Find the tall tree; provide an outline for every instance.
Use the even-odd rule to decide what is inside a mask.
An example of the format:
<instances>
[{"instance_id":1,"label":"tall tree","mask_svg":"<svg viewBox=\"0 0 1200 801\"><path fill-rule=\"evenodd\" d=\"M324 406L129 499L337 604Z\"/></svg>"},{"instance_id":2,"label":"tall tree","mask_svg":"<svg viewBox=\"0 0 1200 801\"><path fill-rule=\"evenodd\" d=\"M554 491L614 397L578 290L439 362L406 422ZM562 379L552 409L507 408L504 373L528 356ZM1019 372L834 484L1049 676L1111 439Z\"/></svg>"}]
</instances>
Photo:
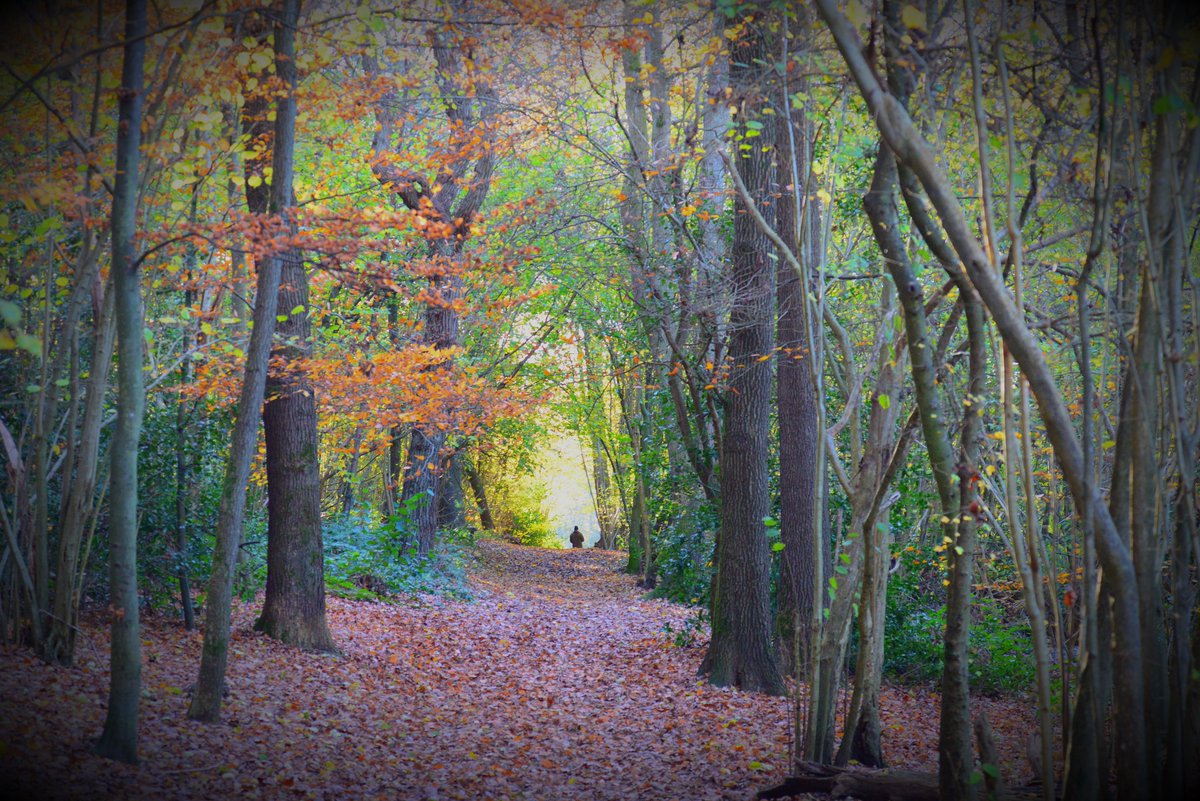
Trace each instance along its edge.
<instances>
[{"instance_id":1,"label":"tall tree","mask_svg":"<svg viewBox=\"0 0 1200 801\"><path fill-rule=\"evenodd\" d=\"M378 126L372 142L372 168L377 179L406 207L422 217L428 243L428 278L422 334L424 343L437 351L450 352L461 344L459 305L463 291L462 274L464 246L471 235L471 227L487 196L498 155L497 144L492 138L497 109L497 93L481 69L473 38L462 26L429 31L440 104L446 117L445 152L439 152L440 161L429 175L402 168L396 138L403 123L397 109L397 94L393 85L381 93L374 107ZM446 426L434 424L412 427L404 472L401 507L412 507L410 522L420 555L430 554L436 539L440 493L449 455ZM396 76L384 75L375 57L367 56L362 60L369 76L390 84ZM449 370L452 366L450 356L430 369ZM447 7L461 10L457 1Z\"/></svg>"},{"instance_id":2,"label":"tall tree","mask_svg":"<svg viewBox=\"0 0 1200 801\"><path fill-rule=\"evenodd\" d=\"M721 494L715 582L711 604L712 638L701 668L713 684L776 694L783 693L783 679L771 645L770 556L764 522L769 513L768 466L773 330L774 268L766 235L758 228L740 194L735 204L731 273L733 303L730 320L730 381L724 396L723 446L720 454ZM730 84L738 111L735 117L738 147L734 166L752 201L760 204L767 199L773 177L770 128L764 125L773 56L769 43L769 32L779 24L765 2L744 4L728 28L735 37L731 54Z\"/></svg>"},{"instance_id":3,"label":"tall tree","mask_svg":"<svg viewBox=\"0 0 1200 801\"><path fill-rule=\"evenodd\" d=\"M139 263L135 250L138 176L140 160L147 0L127 0L118 120L116 172L111 213L112 258L111 264L119 364L117 420L111 450L112 456L109 525L110 556L111 673L105 725L96 749L100 755L128 763L137 762L141 664L137 578L138 454L145 399L143 376L143 315Z\"/></svg>"},{"instance_id":4,"label":"tall tree","mask_svg":"<svg viewBox=\"0 0 1200 801\"><path fill-rule=\"evenodd\" d=\"M189 718L209 722L219 719L228 655L232 588L245 511L246 488L258 438L258 426L265 393L269 359L275 327L283 254L273 254L259 261L252 328L234 430L224 476L216 532L217 539L206 604L204 638L199 672L188 713ZM276 70L286 90L278 96L275 123L275 141L288 143L294 140L295 115L294 33L299 15L299 0L285 0L275 31ZM291 205L293 167L293 147L275 147L272 158L273 180L270 195L270 211L281 212Z\"/></svg>"},{"instance_id":5,"label":"tall tree","mask_svg":"<svg viewBox=\"0 0 1200 801\"><path fill-rule=\"evenodd\" d=\"M322 543L321 488L316 398L301 362L312 354L308 278L301 253L293 247L283 252L277 306L280 319L272 358L277 367L268 374L263 419L266 456L268 507L267 576L264 607L255 627L273 637L301 648L322 651L334 649L325 614L324 556ZM294 89L296 81L293 29L287 39L288 51L276 50L276 71L287 92L288 114L295 115ZM272 149L273 157L292 162L295 145L294 124L285 130L276 125ZM272 212L280 213L292 205L291 184L280 185L280 174L273 170L271 197ZM296 22L276 21L275 36L279 37L282 29ZM288 222L288 232L295 234L295 222Z\"/></svg>"},{"instance_id":6,"label":"tall tree","mask_svg":"<svg viewBox=\"0 0 1200 801\"><path fill-rule=\"evenodd\" d=\"M801 183L811 172L811 130L804 105L792 106L791 93L805 94L805 85L791 85L785 80L780 82L780 107L788 112L775 115L775 149L779 157L777 228L788 247L810 272L798 275L784 256L777 260L777 322L776 397L779 459L780 537L784 547L779 578L777 627L781 663L794 675L798 670L796 655L808 653L815 589L814 539L822 533L824 484L818 466L822 435L819 430L817 385L813 372L819 346L809 328L816 310L809 312L807 284L820 256L816 195ZM783 61L801 56L791 51L808 46L804 38L795 48L787 36L780 37Z\"/></svg>"}]
</instances>

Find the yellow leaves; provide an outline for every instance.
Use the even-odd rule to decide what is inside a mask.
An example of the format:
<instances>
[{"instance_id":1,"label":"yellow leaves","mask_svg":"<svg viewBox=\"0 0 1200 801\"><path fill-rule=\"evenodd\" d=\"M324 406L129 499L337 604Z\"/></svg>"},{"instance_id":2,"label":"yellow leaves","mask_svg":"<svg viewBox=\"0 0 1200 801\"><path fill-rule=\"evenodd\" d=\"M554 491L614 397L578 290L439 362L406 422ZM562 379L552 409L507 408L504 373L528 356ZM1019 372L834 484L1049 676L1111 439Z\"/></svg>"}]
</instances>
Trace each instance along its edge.
<instances>
[{"instance_id":1,"label":"yellow leaves","mask_svg":"<svg viewBox=\"0 0 1200 801\"><path fill-rule=\"evenodd\" d=\"M925 12L912 5L904 5L901 11L901 21L907 28L917 30L923 31L927 29L927 20Z\"/></svg>"},{"instance_id":2,"label":"yellow leaves","mask_svg":"<svg viewBox=\"0 0 1200 801\"><path fill-rule=\"evenodd\" d=\"M684 217L689 217L696 213L697 207L693 205L689 204L684 206L680 209L680 215Z\"/></svg>"},{"instance_id":3,"label":"yellow leaves","mask_svg":"<svg viewBox=\"0 0 1200 801\"><path fill-rule=\"evenodd\" d=\"M867 12L862 3L857 0L852 0L847 4L846 11L846 15L850 22L857 27L863 27L867 24L869 20Z\"/></svg>"}]
</instances>

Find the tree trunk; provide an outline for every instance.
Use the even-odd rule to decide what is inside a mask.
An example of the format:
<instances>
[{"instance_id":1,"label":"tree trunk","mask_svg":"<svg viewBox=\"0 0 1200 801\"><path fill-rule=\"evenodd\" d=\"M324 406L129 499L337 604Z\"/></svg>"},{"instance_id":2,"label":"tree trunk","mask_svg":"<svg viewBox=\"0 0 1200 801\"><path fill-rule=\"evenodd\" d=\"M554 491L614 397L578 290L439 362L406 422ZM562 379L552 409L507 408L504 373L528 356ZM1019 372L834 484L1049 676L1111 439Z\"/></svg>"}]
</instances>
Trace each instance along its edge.
<instances>
[{"instance_id":1,"label":"tree trunk","mask_svg":"<svg viewBox=\"0 0 1200 801\"><path fill-rule=\"evenodd\" d=\"M450 460L446 471L442 478L442 486L439 494L438 523L438 528L461 529L466 527L466 520L464 511L463 474L463 462L464 456L462 450L456 450Z\"/></svg>"},{"instance_id":2,"label":"tree trunk","mask_svg":"<svg viewBox=\"0 0 1200 801\"><path fill-rule=\"evenodd\" d=\"M973 546L973 525L965 533L959 523L961 500L954 491L951 478L954 468L954 457L947 434L947 422L938 397L932 350L929 346L921 285L907 258L899 234L899 219L895 201L897 174L894 158L886 143L880 142L870 194L863 200L879 247L895 285L904 311L905 327L910 349L914 385L925 440L937 486L942 509L943 548L947 551L952 565L961 565L964 575L952 573L950 594L947 601L947 622L939 750L942 791L948 797L973 798L974 788L968 782L973 762L967 681L967 606L969 599L969 555L957 560L954 555Z\"/></svg>"},{"instance_id":3,"label":"tree trunk","mask_svg":"<svg viewBox=\"0 0 1200 801\"><path fill-rule=\"evenodd\" d=\"M1147 764L1146 739L1138 734L1145 724L1142 636L1136 573L1129 547L1122 540L1097 488L1091 484L1071 417L1038 342L1015 307L1013 300L981 247L965 217L961 203L925 141L902 106L881 84L864 56L856 31L831 0L817 0L817 5L882 134L897 155L917 175L971 281L1028 380L1059 464L1070 488L1077 511L1090 506L1094 513L1098 556L1113 595L1114 667L1117 730L1129 733L1115 739L1118 788L1123 798L1146 798Z\"/></svg>"},{"instance_id":4,"label":"tree trunk","mask_svg":"<svg viewBox=\"0 0 1200 801\"><path fill-rule=\"evenodd\" d=\"M297 362L311 355L311 333L308 280L301 254L292 248L282 254L277 309L281 319L276 326L279 342L272 352L278 366L268 374L263 412L268 500L267 582L263 610L254 627L288 644L309 650L330 651L334 648L325 617L325 596L321 523L321 486L316 406L312 386ZM295 143L294 128L285 131L276 126L272 152L292 161ZM280 212L291 205L290 195L280 204L274 195L272 182L271 204ZM296 79L294 65L289 64L287 83L294 86ZM277 52L277 62L295 56Z\"/></svg>"},{"instance_id":5,"label":"tree trunk","mask_svg":"<svg viewBox=\"0 0 1200 801\"><path fill-rule=\"evenodd\" d=\"M181 609L183 614L185 630L191 631L196 627L188 570L189 536L189 500L195 489L193 470L196 459L189 451L190 425L188 404L181 392L176 399L176 478L175 521L176 531L175 554L177 577L179 584ZM185 280L190 284L194 277L198 254L195 244L189 242L185 254ZM185 386L191 383L193 376L193 360L186 357L180 368L180 382ZM195 328L190 328L184 332L183 350L185 354L191 351L197 340ZM190 204L189 223L194 226L197 220L198 194L193 188ZM195 301L194 292L190 287L184 291L184 305L190 307Z\"/></svg>"},{"instance_id":6,"label":"tree trunk","mask_svg":"<svg viewBox=\"0 0 1200 801\"><path fill-rule=\"evenodd\" d=\"M89 522L94 519L99 501L96 493L105 397L111 368L115 336L114 295L110 279L97 312L91 364L87 385L87 393L77 447L71 472L72 479L65 491L60 518L60 536L52 616L43 655L50 662L63 665L73 663L82 578L86 565L81 558L81 548Z\"/></svg>"},{"instance_id":7,"label":"tree trunk","mask_svg":"<svg viewBox=\"0 0 1200 801\"><path fill-rule=\"evenodd\" d=\"M480 473L473 464L466 463L463 468L476 501L480 517L480 524L483 529L489 531L495 531L495 525L487 498L485 485Z\"/></svg>"},{"instance_id":8,"label":"tree trunk","mask_svg":"<svg viewBox=\"0 0 1200 801\"><path fill-rule=\"evenodd\" d=\"M394 93L385 92L374 106L378 126L372 141L373 173L410 209L428 215L431 210L450 232L435 234L428 242L430 260L445 265L429 274L428 301L425 306L423 342L437 350L448 351L459 345L459 315L455 304L464 294L460 273L463 246L488 194L498 150L489 146L476 153L447 154L449 165L430 178L400 172L387 158L393 151L397 117ZM435 76L449 128L457 131L476 130L478 142L490 139L497 94L462 51L470 49L462 29L431 29L430 43L436 65ZM438 504L448 426L442 423L416 426L411 434L400 506L414 505L409 520L416 533L419 553L424 556L432 552L436 540ZM378 75L380 69L372 54L362 59L368 74ZM454 369L451 356L429 368L435 372ZM442 231L442 226L431 226L432 231Z\"/></svg>"},{"instance_id":9,"label":"tree trunk","mask_svg":"<svg viewBox=\"0 0 1200 801\"><path fill-rule=\"evenodd\" d=\"M137 540L138 452L145 397L143 378L143 315L139 267L134 247L141 134L147 6L145 0L127 0L124 50L119 107L116 171L111 216L113 290L119 363L117 421L111 447L112 456L109 527L110 551L111 676L106 720L96 751L101 756L129 763L137 763L141 665L136 550Z\"/></svg>"},{"instance_id":10,"label":"tree trunk","mask_svg":"<svg viewBox=\"0 0 1200 801\"><path fill-rule=\"evenodd\" d=\"M891 411L892 397L900 393L904 357L900 353L890 359L892 347L884 343L877 354L876 389L871 396L871 416L867 448L861 473L873 480L860 490L874 492L862 531L863 547L863 581L859 601L858 627L859 639L853 691L845 726L846 733L835 757L836 764L845 765L851 759L870 767L884 767L886 763L882 746L882 727L879 704L884 656L884 618L886 607L890 536L887 510L875 508L876 500L886 488L890 475L882 461L892 444L891 432L895 427L896 413ZM881 307L885 312L881 325L890 326L893 293L891 286L883 288ZM910 438L906 437L892 458L899 456ZM850 573L844 565L835 565L835 573Z\"/></svg>"},{"instance_id":11,"label":"tree trunk","mask_svg":"<svg viewBox=\"0 0 1200 801\"><path fill-rule=\"evenodd\" d=\"M204 637L199 674L188 713L189 718L207 722L219 720L228 657L232 587L245 510L246 487L256 451L259 413L263 403L270 352L276 322L282 255L277 254L263 260L258 269L253 322L238 410L222 487L216 534L217 539L206 604ZM277 142L287 142L293 139L296 111L294 95L295 77L293 64L294 32L299 16L299 0L285 0L282 17L275 31L276 69L289 91L277 101L275 128ZM293 168L292 147L279 147L273 153L272 211L281 211L290 205Z\"/></svg>"},{"instance_id":12,"label":"tree trunk","mask_svg":"<svg viewBox=\"0 0 1200 801\"><path fill-rule=\"evenodd\" d=\"M779 444L780 538L784 546L781 558L776 625L780 660L787 674L799 677L797 655L809 653L815 589L814 539L823 535L817 529L823 484L818 473L818 452L821 436L817 412L816 383L812 374L814 350L806 324L807 317L801 304L808 303L806 282L781 256L777 263L777 357L776 398ZM808 192L788 190L801 173L809 172L809 134L806 115L798 108L792 115L776 114L776 139L780 173L778 183L782 185L776 207L779 235L794 254L808 254L811 234L801 242L803 224L814 230L814 204L810 203L803 220L795 198ZM802 264L809 268L809 259L803 259Z\"/></svg>"},{"instance_id":13,"label":"tree trunk","mask_svg":"<svg viewBox=\"0 0 1200 801\"><path fill-rule=\"evenodd\" d=\"M735 204L729 356L732 366L725 402L723 448L720 455L721 483L720 531L717 542L716 578L712 602L712 638L701 669L712 684L781 695L785 687L771 644L770 557L763 520L769 514L768 463L770 425L772 329L774 277L767 239L757 227L740 196ZM732 50L730 82L739 111L736 117L739 134L762 129L769 64L773 57L767 45L767 27L770 21L766 5L749 4L732 23L746 25ZM771 136L749 139L751 147L736 158L736 169L755 203L766 199L772 180L771 154L763 152Z\"/></svg>"}]
</instances>

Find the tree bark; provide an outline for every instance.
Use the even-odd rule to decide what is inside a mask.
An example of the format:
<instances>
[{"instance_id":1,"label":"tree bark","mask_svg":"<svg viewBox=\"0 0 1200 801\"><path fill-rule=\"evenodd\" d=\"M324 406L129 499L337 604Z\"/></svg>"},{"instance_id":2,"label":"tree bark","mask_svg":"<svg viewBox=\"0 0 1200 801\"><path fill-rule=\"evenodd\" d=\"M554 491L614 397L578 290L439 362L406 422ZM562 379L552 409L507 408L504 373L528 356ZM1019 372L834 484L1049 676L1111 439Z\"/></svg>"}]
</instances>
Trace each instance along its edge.
<instances>
[{"instance_id":1,"label":"tree bark","mask_svg":"<svg viewBox=\"0 0 1200 801\"><path fill-rule=\"evenodd\" d=\"M52 616L42 657L56 664L72 664L74 655L81 586L86 565L81 558L81 548L87 530L100 502L96 494L105 396L108 385L115 339L114 295L110 279L97 312L91 364L78 443L70 473L72 480L65 491L60 518L60 536Z\"/></svg>"},{"instance_id":2,"label":"tree bark","mask_svg":"<svg viewBox=\"0 0 1200 801\"><path fill-rule=\"evenodd\" d=\"M228 657L232 587L245 510L246 488L257 443L258 424L264 397L269 358L276 322L282 255L276 254L263 260L258 269L252 329L234 429L220 498L214 555L205 612L205 626L199 673L188 712L189 718L207 722L219 720ZM299 0L285 0L282 16L275 35L278 74L285 78L289 91L278 99L275 126L278 140L285 141L290 138L295 125L294 74L291 66L294 49L294 31L299 15ZM273 178L271 200L272 210L284 210L290 205L293 168L291 148L277 148L273 155Z\"/></svg>"},{"instance_id":3,"label":"tree bark","mask_svg":"<svg viewBox=\"0 0 1200 801\"><path fill-rule=\"evenodd\" d=\"M276 366L267 375L263 413L268 499L267 575L264 608L254 627L287 644L314 651L333 651L334 643L326 622L318 427L314 392L300 362L311 355L311 329L308 280L301 254L291 246L281 256L277 309L280 320L276 328L279 341L272 351ZM295 145L295 72L294 36L285 38L290 51L276 50L276 71L290 89L287 98L277 102L276 123L286 102L294 123L289 126L276 125L273 140L273 177L270 200L273 212L283 212L292 205L291 167ZM281 185L275 159L288 161L288 185ZM276 23L276 38L288 23ZM289 220L286 230L294 236L295 224Z\"/></svg>"},{"instance_id":4,"label":"tree bark","mask_svg":"<svg viewBox=\"0 0 1200 801\"><path fill-rule=\"evenodd\" d=\"M823 483L818 475L818 452L821 436L817 411L816 383L812 374L815 349L806 328L807 276L799 276L782 255L777 262L777 314L776 399L779 446L780 537L784 547L781 557L776 628L780 660L787 674L799 676L798 654L809 654L815 589L814 539L823 533L817 530ZM803 210L796 208L796 197L809 195L805 189L792 186L801 173L809 173L810 133L804 109L796 109L791 115L776 114L776 147L780 161L778 182L781 187L776 207L778 231L789 249L801 257L803 266L812 267L809 257L815 226L814 203ZM805 237L800 227L807 225L809 233ZM784 93L792 89L784 84Z\"/></svg>"},{"instance_id":5,"label":"tree bark","mask_svg":"<svg viewBox=\"0 0 1200 801\"><path fill-rule=\"evenodd\" d=\"M880 251L896 285L904 315L916 395L924 437L941 502L943 537L941 547L946 551L952 565L961 565L960 574L952 572L950 593L948 598L939 747L942 792L949 798L974 798L974 788L968 783L973 763L967 679L967 648L970 557L954 558L960 548L967 555L974 542L959 542L964 533L959 523L962 500L954 490L952 480L955 462L947 432L948 423L938 397L921 285L906 255L899 233L899 218L895 200L898 178L894 159L886 143L881 140L870 192L864 201ZM968 527L967 540L973 533L973 527Z\"/></svg>"},{"instance_id":6,"label":"tree bark","mask_svg":"<svg viewBox=\"0 0 1200 801\"><path fill-rule=\"evenodd\" d=\"M438 520L438 528L461 529L466 527L463 486L463 464L464 456L462 450L456 450L450 460L446 471L442 478L442 485L439 497Z\"/></svg>"},{"instance_id":7,"label":"tree bark","mask_svg":"<svg viewBox=\"0 0 1200 801\"><path fill-rule=\"evenodd\" d=\"M712 638L701 669L712 684L781 695L785 687L771 643L772 626L769 597L770 557L763 520L769 514L768 461L770 425L772 330L774 284L767 237L759 230L740 196L736 199L731 280L733 296L729 350L731 373L724 399L723 447L720 457L721 479L720 529L717 542L716 577L712 602ZM766 199L772 180L771 156L763 148L770 142L769 129L763 127L769 63L772 58L766 31L771 21L766 4L747 4L732 23L745 26L732 50L730 83L740 110L736 118L739 133L767 130L767 136L744 139L750 148L738 153L735 167L755 203Z\"/></svg>"},{"instance_id":8,"label":"tree bark","mask_svg":"<svg viewBox=\"0 0 1200 801\"><path fill-rule=\"evenodd\" d=\"M474 464L464 464L464 471L475 498L480 517L480 524L483 529L489 531L495 531L495 525L487 498L486 487L481 475Z\"/></svg>"},{"instance_id":9,"label":"tree bark","mask_svg":"<svg viewBox=\"0 0 1200 801\"><path fill-rule=\"evenodd\" d=\"M110 554L111 675L106 721L96 749L98 755L128 763L137 763L141 665L137 572L138 453L145 398L143 378L143 316L139 265L134 247L141 134L147 6L145 0L127 0L124 49L119 106L116 170L111 217L113 290L119 363L117 421L111 447L112 456L109 524Z\"/></svg>"}]
</instances>

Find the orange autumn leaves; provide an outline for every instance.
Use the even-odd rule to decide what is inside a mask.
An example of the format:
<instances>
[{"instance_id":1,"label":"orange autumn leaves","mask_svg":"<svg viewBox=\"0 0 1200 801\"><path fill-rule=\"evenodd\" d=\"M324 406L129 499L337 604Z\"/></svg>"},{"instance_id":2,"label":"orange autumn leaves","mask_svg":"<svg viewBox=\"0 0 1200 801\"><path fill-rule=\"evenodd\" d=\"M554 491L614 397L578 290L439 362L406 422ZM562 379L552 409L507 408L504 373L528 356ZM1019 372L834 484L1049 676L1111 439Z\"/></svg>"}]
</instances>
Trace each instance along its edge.
<instances>
[{"instance_id":1,"label":"orange autumn leaves","mask_svg":"<svg viewBox=\"0 0 1200 801\"><path fill-rule=\"evenodd\" d=\"M390 444L392 427L412 424L429 425L470 437L501 418L519 416L542 399L504 375L502 363L458 348L439 350L421 342L421 306L446 302L474 329L502 329L516 307L552 289L550 285L526 287L518 281L518 264L537 255L535 248L496 246L489 239L501 238L540 207L535 197L502 206L474 224L476 238L469 249L453 258L430 255L423 244L435 229L417 212L371 207L353 212L312 207L293 212L291 229L280 220L246 215L217 230L196 231L196 236L232 246L237 241L257 262L288 250L299 250L312 269L310 308L279 309L279 315L308 314L314 325L313 356L292 361L288 368L275 361L271 370L304 370L322 415L323 427L362 431L360 447L369 450ZM180 391L227 406L236 399L244 356L241 346L225 334L236 321L218 314L219 303L205 309L200 303L179 316L201 324L201 346L194 355L194 381ZM199 265L191 275L168 271L161 272L166 288L200 290L200 296L216 297L227 290L225 258L217 255L215 265ZM454 275L465 290L454 297L440 298L427 280L434 275Z\"/></svg>"}]
</instances>

